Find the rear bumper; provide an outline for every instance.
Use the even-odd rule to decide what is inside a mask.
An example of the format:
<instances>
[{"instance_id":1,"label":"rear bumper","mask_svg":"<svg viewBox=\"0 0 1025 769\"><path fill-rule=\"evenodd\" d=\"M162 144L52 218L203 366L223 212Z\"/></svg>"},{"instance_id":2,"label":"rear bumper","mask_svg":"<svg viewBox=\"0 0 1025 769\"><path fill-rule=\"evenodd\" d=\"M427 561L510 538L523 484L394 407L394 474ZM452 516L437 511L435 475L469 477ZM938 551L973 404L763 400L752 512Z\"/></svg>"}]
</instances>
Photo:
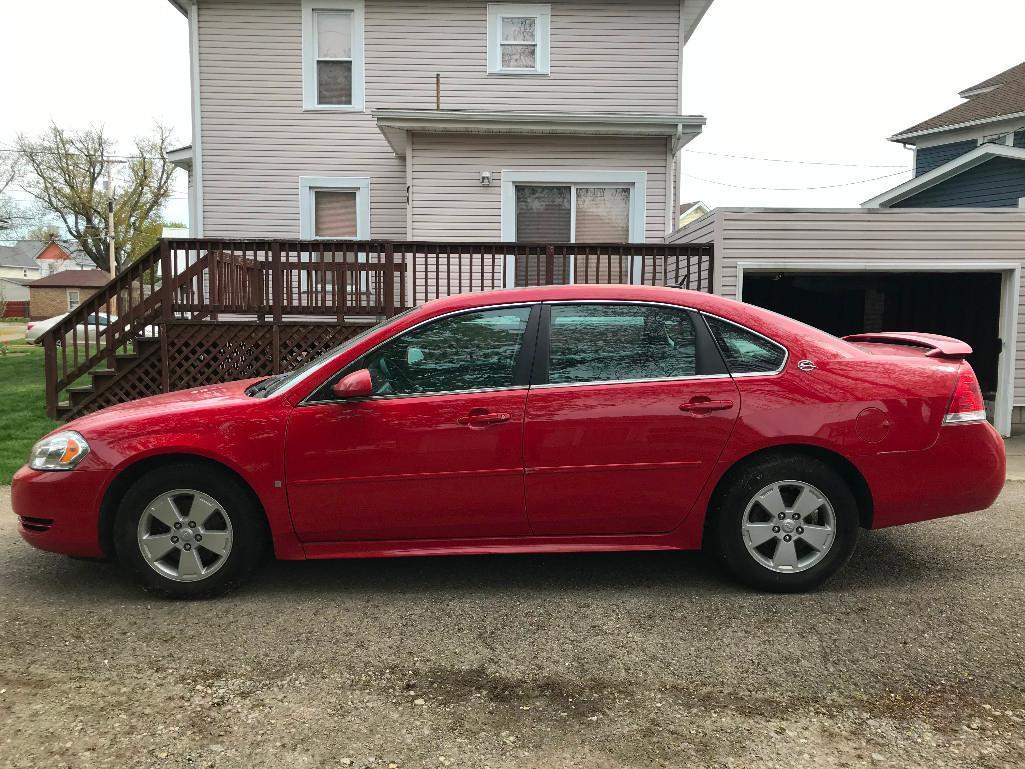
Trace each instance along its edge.
<instances>
[{"instance_id":1,"label":"rear bumper","mask_svg":"<svg viewBox=\"0 0 1025 769\"><path fill-rule=\"evenodd\" d=\"M874 510L872 528L880 528L982 510L992 505L1002 489L1006 478L1004 441L989 423L942 426L938 440L929 448L921 451L885 453L863 458L860 464L872 494Z\"/></svg>"},{"instance_id":2,"label":"rear bumper","mask_svg":"<svg viewBox=\"0 0 1025 769\"><path fill-rule=\"evenodd\" d=\"M71 555L96 558L104 556L99 534L99 492L104 486L105 474L80 468L69 472L38 472L23 466L13 477L11 495L13 511L19 517L18 530L23 539L39 549Z\"/></svg>"}]
</instances>

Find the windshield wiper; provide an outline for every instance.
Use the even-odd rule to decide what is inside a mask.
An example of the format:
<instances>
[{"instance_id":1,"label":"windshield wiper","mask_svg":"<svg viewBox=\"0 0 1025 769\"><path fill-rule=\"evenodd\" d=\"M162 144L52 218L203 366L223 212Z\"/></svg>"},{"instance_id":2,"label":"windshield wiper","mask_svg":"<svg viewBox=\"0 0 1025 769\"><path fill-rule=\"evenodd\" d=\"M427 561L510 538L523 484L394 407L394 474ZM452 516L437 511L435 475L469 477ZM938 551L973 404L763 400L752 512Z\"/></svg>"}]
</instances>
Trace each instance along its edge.
<instances>
[{"instance_id":1,"label":"windshield wiper","mask_svg":"<svg viewBox=\"0 0 1025 769\"><path fill-rule=\"evenodd\" d=\"M249 387L245 392L247 396L254 397L267 391L278 381L285 375L279 374L267 378Z\"/></svg>"}]
</instances>

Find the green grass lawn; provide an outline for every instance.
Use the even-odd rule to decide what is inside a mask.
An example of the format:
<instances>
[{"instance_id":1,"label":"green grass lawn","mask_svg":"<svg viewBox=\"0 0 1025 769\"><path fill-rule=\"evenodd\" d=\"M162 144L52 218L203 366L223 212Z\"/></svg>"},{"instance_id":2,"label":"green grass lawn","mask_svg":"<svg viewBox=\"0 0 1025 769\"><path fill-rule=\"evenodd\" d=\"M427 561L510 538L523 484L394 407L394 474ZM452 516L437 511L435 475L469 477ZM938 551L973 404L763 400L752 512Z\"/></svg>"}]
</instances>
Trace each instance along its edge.
<instances>
[{"instance_id":1,"label":"green grass lawn","mask_svg":"<svg viewBox=\"0 0 1025 769\"><path fill-rule=\"evenodd\" d=\"M42 436L61 423L47 418L45 412L44 368L43 351L38 347L15 343L7 345L8 354L0 355L0 433L0 484L9 484L14 473L26 460L32 445Z\"/></svg>"}]
</instances>

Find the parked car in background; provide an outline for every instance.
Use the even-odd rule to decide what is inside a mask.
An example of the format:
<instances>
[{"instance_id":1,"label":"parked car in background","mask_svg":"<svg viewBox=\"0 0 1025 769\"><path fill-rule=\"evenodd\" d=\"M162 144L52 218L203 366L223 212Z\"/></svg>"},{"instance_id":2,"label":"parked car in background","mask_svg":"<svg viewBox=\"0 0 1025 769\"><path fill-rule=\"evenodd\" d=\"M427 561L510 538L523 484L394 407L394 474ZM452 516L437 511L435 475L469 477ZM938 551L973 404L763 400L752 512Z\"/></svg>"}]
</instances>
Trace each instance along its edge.
<instances>
[{"instance_id":1,"label":"parked car in background","mask_svg":"<svg viewBox=\"0 0 1025 769\"><path fill-rule=\"evenodd\" d=\"M80 343L91 342L101 337L103 330L110 323L115 320L117 316L109 316L102 313L89 315L85 323L78 324L75 329L75 336ZM39 343L43 334L67 316L66 313L48 319L28 322L26 329L26 341L30 343Z\"/></svg>"},{"instance_id":2,"label":"parked car in background","mask_svg":"<svg viewBox=\"0 0 1025 769\"><path fill-rule=\"evenodd\" d=\"M819 585L848 561L861 528L879 528L983 509L995 500L1004 482L1004 446L987 419L975 375L963 358L971 349L958 339L913 333L864 334L844 341L768 311L704 293L637 286L574 285L457 295L402 313L290 373L144 398L81 417L41 440L13 481L12 500L22 536L36 547L79 556L114 556L146 587L178 598L212 595L238 584L257 567L267 546L281 559L573 551L712 549L736 577L760 589L800 592Z\"/></svg>"}]
</instances>

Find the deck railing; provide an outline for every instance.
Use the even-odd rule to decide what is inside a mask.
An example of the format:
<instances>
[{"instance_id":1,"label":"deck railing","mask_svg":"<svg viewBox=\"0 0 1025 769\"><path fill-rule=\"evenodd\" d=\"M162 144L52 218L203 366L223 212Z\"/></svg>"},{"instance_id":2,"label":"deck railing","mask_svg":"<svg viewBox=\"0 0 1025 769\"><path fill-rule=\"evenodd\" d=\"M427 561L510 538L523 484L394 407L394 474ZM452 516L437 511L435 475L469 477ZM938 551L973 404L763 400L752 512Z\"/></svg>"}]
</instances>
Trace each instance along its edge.
<instances>
[{"instance_id":1,"label":"deck railing","mask_svg":"<svg viewBox=\"0 0 1025 769\"><path fill-rule=\"evenodd\" d=\"M73 402L60 409L62 395L79 387L85 404L93 390L79 385L88 377L119 377L119 364L138 354L139 346L148 346L161 362L144 377L136 370L133 396L176 388L169 370L168 326L182 323L227 322L272 328L267 366L277 372L296 352L278 349L281 325L292 323L286 334L294 346L304 332L295 322L345 324L361 319L389 316L400 310L442 296L517 286L580 283L628 283L669 286L709 291L714 257L708 244L547 244L404 241L331 241L178 239L162 241L44 334L47 412L52 416L75 411Z\"/></svg>"}]
</instances>

